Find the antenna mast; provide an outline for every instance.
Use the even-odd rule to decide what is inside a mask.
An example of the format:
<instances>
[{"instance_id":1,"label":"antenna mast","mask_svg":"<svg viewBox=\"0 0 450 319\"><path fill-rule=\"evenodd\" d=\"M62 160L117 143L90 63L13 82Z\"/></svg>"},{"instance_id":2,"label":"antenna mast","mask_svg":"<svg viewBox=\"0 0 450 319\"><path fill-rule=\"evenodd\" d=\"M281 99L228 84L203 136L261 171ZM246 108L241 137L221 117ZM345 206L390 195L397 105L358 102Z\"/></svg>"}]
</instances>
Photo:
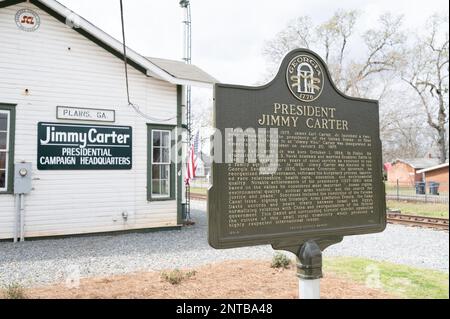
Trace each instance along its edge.
<instances>
[{"instance_id":1,"label":"antenna mast","mask_svg":"<svg viewBox=\"0 0 450 319\"><path fill-rule=\"evenodd\" d=\"M179 4L183 8L184 12L184 17L183 21L184 29L184 45L183 47L184 53L183 59L187 65L192 63L192 30L191 9L189 0L180 0ZM186 123L187 131L187 139L188 151L192 144L192 122L191 87L186 85L185 90ZM191 213L191 207L190 202L191 198L190 185L186 182L186 219L189 223L191 219L190 211Z\"/></svg>"},{"instance_id":2,"label":"antenna mast","mask_svg":"<svg viewBox=\"0 0 450 319\"><path fill-rule=\"evenodd\" d=\"M191 12L190 1L188 0L182 0L180 1L180 5L184 10L184 18L183 22L184 26L184 55L183 59L187 64L191 64L192 54L192 27Z\"/></svg>"}]
</instances>

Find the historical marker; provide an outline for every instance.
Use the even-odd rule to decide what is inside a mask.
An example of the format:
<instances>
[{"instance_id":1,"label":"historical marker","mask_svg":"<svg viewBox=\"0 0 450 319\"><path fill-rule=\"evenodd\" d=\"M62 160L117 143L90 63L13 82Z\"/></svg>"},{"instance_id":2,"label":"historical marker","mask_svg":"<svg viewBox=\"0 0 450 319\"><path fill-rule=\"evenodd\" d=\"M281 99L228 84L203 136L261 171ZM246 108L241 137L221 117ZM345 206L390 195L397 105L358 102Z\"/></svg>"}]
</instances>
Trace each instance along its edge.
<instances>
[{"instance_id":1,"label":"historical marker","mask_svg":"<svg viewBox=\"0 0 450 319\"><path fill-rule=\"evenodd\" d=\"M215 124L222 136L222 141L215 140L215 162L212 167L213 185L208 193L209 241L211 246L220 249L255 245L270 244L277 249L289 250L299 256L304 243L313 240L322 250L331 244L341 241L344 236L380 232L386 228L385 194L382 179L382 156L379 132L379 109L377 101L344 96L333 84L327 67L321 58L309 50L300 49L287 54L275 79L263 87L253 87L219 84L215 85ZM223 155L219 161L217 157L221 145Z\"/></svg>"}]
</instances>

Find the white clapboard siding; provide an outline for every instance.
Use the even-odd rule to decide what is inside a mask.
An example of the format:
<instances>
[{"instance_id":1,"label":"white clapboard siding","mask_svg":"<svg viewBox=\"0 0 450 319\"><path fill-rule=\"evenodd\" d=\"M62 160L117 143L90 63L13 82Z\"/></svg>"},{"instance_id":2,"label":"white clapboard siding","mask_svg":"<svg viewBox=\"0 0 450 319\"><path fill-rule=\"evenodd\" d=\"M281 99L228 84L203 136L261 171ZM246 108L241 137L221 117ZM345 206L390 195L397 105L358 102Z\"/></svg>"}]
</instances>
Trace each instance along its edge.
<instances>
[{"instance_id":1,"label":"white clapboard siding","mask_svg":"<svg viewBox=\"0 0 450 319\"><path fill-rule=\"evenodd\" d=\"M33 191L25 198L25 236L32 237L80 234L173 226L177 224L177 201L147 202L147 121L139 116L127 105L123 62L113 55L33 5L24 3L0 9L0 103L16 104L15 162L24 161L33 162ZM56 121L56 105L105 109L115 109L116 121L113 125L133 126L133 169L129 171L37 171L37 122L57 122L78 123L74 121ZM141 110L154 118L176 118L177 96L175 85L149 77L129 66L131 100L140 106ZM0 239L12 238L15 209L14 195L0 195ZM17 28L14 18L17 11L24 7L32 8L40 15L41 25L37 32L24 32ZM128 221L123 221L122 212L128 212ZM161 124L176 125L176 119ZM25 95L25 89L29 89L29 94Z\"/></svg>"}]
</instances>

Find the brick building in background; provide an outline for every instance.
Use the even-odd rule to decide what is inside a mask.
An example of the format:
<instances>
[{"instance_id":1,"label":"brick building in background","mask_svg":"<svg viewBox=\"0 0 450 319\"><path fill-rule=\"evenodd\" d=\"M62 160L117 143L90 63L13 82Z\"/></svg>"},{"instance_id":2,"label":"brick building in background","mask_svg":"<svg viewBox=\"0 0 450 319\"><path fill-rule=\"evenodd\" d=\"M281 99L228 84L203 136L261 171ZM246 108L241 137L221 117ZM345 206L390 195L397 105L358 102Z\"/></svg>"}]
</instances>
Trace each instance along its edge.
<instances>
[{"instance_id":1,"label":"brick building in background","mask_svg":"<svg viewBox=\"0 0 450 319\"><path fill-rule=\"evenodd\" d=\"M422 179L424 181L428 183L432 182L439 183L439 192L448 192L449 188L449 163L442 164L431 167L417 171L417 175L419 175Z\"/></svg>"},{"instance_id":2,"label":"brick building in background","mask_svg":"<svg viewBox=\"0 0 450 319\"><path fill-rule=\"evenodd\" d=\"M403 186L414 186L416 182L422 182L422 174L418 174L419 171L437 166L439 164L439 160L435 158L416 158L414 159L398 159L393 162L390 168L387 173L387 179L388 183L397 183L397 182ZM448 178L448 165L447 167L447 180ZM448 185L448 179L447 182Z\"/></svg>"}]
</instances>

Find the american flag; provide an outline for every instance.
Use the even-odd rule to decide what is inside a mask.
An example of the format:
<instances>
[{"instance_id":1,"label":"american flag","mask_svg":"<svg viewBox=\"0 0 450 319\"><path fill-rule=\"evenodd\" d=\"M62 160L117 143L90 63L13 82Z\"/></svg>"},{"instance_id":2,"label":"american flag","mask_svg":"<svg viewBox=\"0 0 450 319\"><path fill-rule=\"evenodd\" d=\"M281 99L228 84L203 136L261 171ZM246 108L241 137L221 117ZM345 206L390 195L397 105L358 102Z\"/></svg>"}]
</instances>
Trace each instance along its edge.
<instances>
[{"instance_id":1,"label":"american flag","mask_svg":"<svg viewBox=\"0 0 450 319\"><path fill-rule=\"evenodd\" d=\"M196 170L198 166L197 161L197 155L199 151L199 147L200 137L199 131L198 130L195 136L194 141L194 142L191 147L187 163L187 172L185 181L186 185L189 185L191 180L195 178L196 176Z\"/></svg>"}]
</instances>

